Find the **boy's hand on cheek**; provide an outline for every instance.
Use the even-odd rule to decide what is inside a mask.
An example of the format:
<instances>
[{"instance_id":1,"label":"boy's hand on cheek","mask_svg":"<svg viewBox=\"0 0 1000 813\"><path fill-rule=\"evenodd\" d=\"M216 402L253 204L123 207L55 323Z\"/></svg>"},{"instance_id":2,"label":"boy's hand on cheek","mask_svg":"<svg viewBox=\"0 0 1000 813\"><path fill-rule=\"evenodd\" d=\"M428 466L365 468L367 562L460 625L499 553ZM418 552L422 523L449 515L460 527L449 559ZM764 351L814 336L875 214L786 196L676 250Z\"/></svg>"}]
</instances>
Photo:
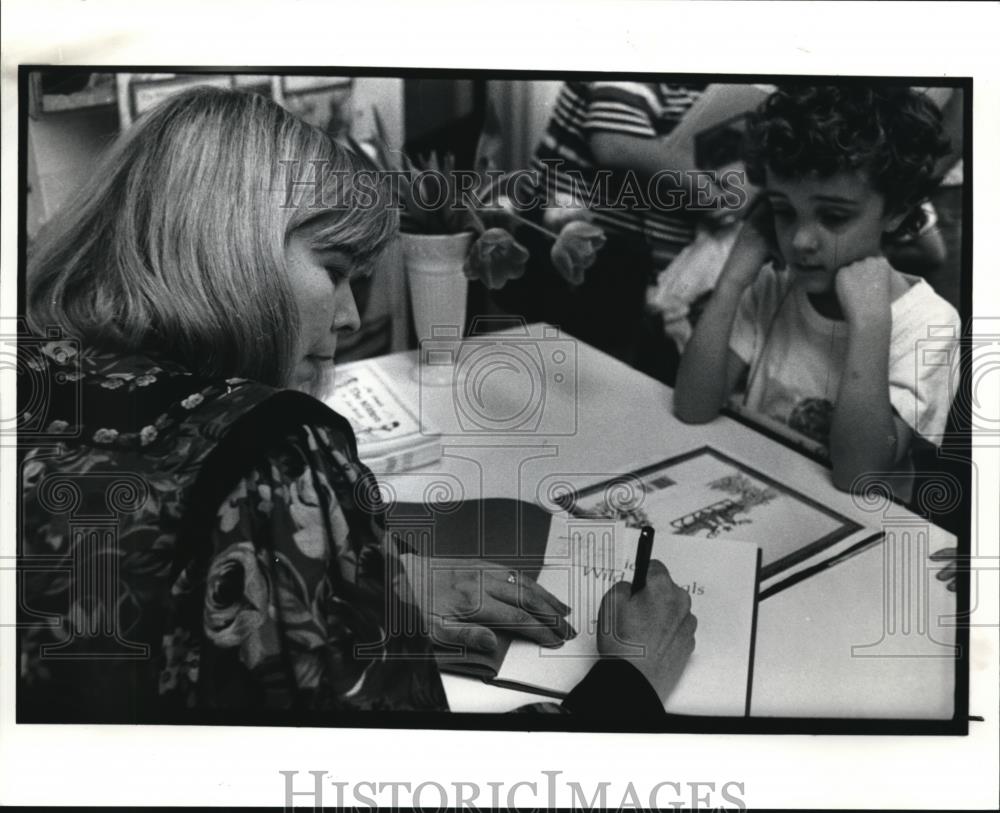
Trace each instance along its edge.
<instances>
[{"instance_id":1,"label":"boy's hand on cheek","mask_svg":"<svg viewBox=\"0 0 1000 813\"><path fill-rule=\"evenodd\" d=\"M752 245L754 250L763 257L762 262L772 261L778 269L784 268L784 261L779 248L775 231L773 210L767 198L759 195L756 200L749 206L745 222L739 239Z\"/></svg>"},{"instance_id":2,"label":"boy's hand on cheek","mask_svg":"<svg viewBox=\"0 0 1000 813\"><path fill-rule=\"evenodd\" d=\"M841 268L837 273L835 281L836 292L846 320L849 324L864 325L889 318L891 310L891 277L893 269L884 257L869 257L852 263Z\"/></svg>"},{"instance_id":3,"label":"boy's hand on cheek","mask_svg":"<svg viewBox=\"0 0 1000 813\"><path fill-rule=\"evenodd\" d=\"M730 255L731 262L727 262L723 272L723 280L739 289L744 289L751 284L768 261L773 261L776 267L782 268L784 264L777 246L777 242L774 236L773 215L766 199L759 198L744 221Z\"/></svg>"}]
</instances>

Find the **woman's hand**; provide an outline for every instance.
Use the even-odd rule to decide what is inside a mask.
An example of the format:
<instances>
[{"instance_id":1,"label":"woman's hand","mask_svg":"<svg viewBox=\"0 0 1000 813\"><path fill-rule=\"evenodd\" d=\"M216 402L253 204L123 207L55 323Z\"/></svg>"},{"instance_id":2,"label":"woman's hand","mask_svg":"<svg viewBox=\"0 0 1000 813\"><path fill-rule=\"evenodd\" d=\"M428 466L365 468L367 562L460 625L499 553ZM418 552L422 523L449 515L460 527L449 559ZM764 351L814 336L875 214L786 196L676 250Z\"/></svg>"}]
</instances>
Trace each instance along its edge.
<instances>
[{"instance_id":1,"label":"woman's hand","mask_svg":"<svg viewBox=\"0 0 1000 813\"><path fill-rule=\"evenodd\" d=\"M400 557L403 562L414 599L429 627L432 640L438 645L467 647L472 650L488 653L496 649L498 640L490 628L502 629L520 635L541 645L555 647L577 634L564 618L571 610L525 574L482 559L452 559L405 554Z\"/></svg>"},{"instance_id":2,"label":"woman's hand","mask_svg":"<svg viewBox=\"0 0 1000 813\"><path fill-rule=\"evenodd\" d=\"M630 583L618 582L604 595L598 615L598 650L601 655L626 658L642 672L662 700L666 699L679 679L695 646L696 617L690 612L691 601L688 592L673 582L666 567L660 561L652 560L649 566L646 586L632 597Z\"/></svg>"},{"instance_id":3,"label":"woman's hand","mask_svg":"<svg viewBox=\"0 0 1000 813\"><path fill-rule=\"evenodd\" d=\"M950 592L955 592L957 588L957 582L959 570L958 555L958 549L954 547L948 547L932 553L929 557L931 561L948 563L935 575L937 579L946 583L946 587Z\"/></svg>"}]
</instances>

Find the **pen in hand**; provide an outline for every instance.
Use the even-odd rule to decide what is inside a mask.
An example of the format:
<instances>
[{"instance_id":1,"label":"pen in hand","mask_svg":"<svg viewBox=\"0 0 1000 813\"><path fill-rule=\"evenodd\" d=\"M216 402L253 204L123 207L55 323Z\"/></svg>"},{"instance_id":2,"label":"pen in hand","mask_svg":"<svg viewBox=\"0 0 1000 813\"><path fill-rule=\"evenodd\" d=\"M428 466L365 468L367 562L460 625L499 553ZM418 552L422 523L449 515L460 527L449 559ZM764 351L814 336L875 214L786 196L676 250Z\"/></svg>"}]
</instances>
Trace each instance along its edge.
<instances>
[{"instance_id":1,"label":"pen in hand","mask_svg":"<svg viewBox=\"0 0 1000 813\"><path fill-rule=\"evenodd\" d=\"M647 525L642 528L637 547L636 559L630 595L634 595L645 587L654 538L654 528Z\"/></svg>"}]
</instances>

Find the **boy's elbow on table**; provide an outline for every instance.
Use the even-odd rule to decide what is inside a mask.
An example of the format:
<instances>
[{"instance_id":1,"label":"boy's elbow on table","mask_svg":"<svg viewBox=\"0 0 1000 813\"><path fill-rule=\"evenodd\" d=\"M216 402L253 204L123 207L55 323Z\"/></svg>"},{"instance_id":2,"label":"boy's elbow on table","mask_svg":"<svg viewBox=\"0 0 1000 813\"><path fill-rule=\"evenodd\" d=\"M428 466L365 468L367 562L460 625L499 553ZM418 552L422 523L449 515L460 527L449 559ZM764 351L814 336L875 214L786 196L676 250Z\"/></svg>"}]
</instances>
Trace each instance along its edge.
<instances>
[{"instance_id":1,"label":"boy's elbow on table","mask_svg":"<svg viewBox=\"0 0 1000 813\"><path fill-rule=\"evenodd\" d=\"M721 407L708 405L700 403L693 403L683 397L678 398L675 391L675 396L673 408L674 415L684 424L702 424L710 422L716 418L721 413Z\"/></svg>"},{"instance_id":2,"label":"boy's elbow on table","mask_svg":"<svg viewBox=\"0 0 1000 813\"><path fill-rule=\"evenodd\" d=\"M896 415L894 421L894 432L888 436L887 443L881 450L869 449L866 454L860 454L858 450L834 446L831 450L832 480L835 487L841 491L850 492L857 490L855 484L871 485L870 478L858 479L868 475L892 472L908 454L912 440L912 430Z\"/></svg>"},{"instance_id":3,"label":"boy's elbow on table","mask_svg":"<svg viewBox=\"0 0 1000 813\"><path fill-rule=\"evenodd\" d=\"M834 466L832 473L832 482L837 489L844 492L851 492L853 486L857 479L856 473L852 470L847 470L841 467Z\"/></svg>"},{"instance_id":4,"label":"boy's elbow on table","mask_svg":"<svg viewBox=\"0 0 1000 813\"><path fill-rule=\"evenodd\" d=\"M867 487L872 485L872 480L864 475L884 474L891 471L893 467L893 462L892 458L882 461L870 461L864 464L849 465L842 462L838 463L836 455L834 454L832 470L832 482L838 490L850 493L858 493L862 491L862 486Z\"/></svg>"}]
</instances>

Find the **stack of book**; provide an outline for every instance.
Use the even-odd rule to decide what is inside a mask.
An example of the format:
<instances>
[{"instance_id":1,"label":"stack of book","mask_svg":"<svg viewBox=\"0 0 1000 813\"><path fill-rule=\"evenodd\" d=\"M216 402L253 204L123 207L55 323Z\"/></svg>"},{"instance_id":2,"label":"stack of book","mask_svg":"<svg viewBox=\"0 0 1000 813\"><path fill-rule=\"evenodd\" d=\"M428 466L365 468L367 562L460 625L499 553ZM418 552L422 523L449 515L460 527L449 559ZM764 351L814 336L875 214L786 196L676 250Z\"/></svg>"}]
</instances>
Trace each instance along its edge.
<instances>
[{"instance_id":1,"label":"stack of book","mask_svg":"<svg viewBox=\"0 0 1000 813\"><path fill-rule=\"evenodd\" d=\"M395 393L374 360L366 360L338 367L334 391L325 401L329 406L349 421L356 435L360 459L376 474L389 474L430 464L442 458L441 435L426 424L422 425L414 410Z\"/></svg>"}]
</instances>

